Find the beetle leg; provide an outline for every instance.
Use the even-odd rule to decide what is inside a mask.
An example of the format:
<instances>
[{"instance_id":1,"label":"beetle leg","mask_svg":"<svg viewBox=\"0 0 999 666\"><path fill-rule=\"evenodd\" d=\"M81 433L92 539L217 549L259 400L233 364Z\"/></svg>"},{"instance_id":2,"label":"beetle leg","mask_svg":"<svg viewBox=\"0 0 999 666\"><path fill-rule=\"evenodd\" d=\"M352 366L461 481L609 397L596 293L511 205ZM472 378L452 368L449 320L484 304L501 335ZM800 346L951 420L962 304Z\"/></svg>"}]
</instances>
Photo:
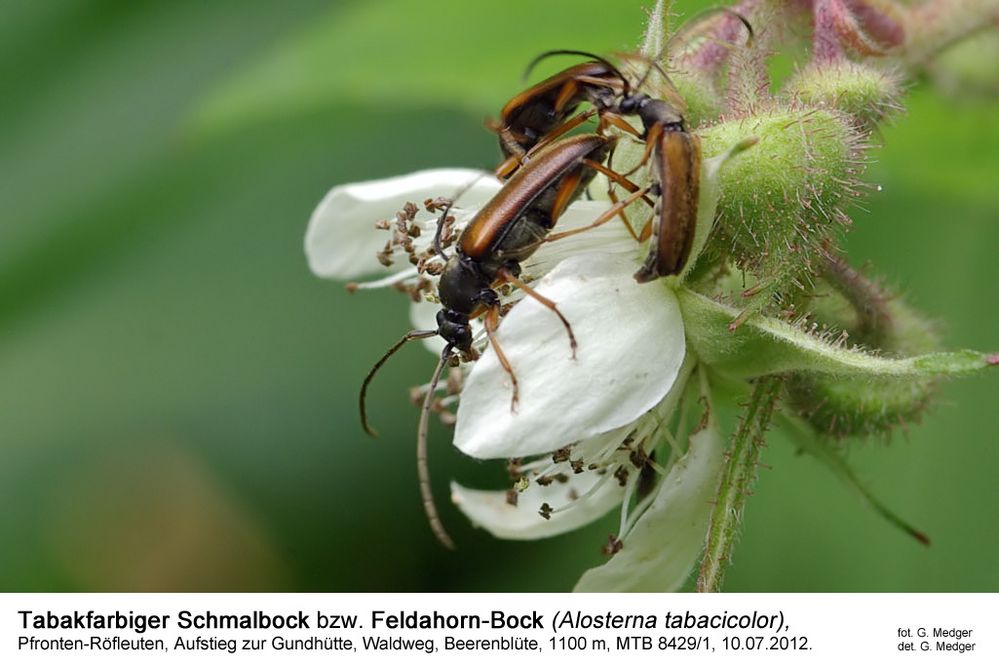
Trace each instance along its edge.
<instances>
[{"instance_id":1,"label":"beetle leg","mask_svg":"<svg viewBox=\"0 0 999 666\"><path fill-rule=\"evenodd\" d=\"M538 292L528 285L509 269L504 267L498 271L497 276L501 279L512 284L537 301L545 307L553 311L560 320L565 328L569 338L572 354L572 358L576 359L577 342L570 324L558 308L556 303Z\"/></svg>"},{"instance_id":2,"label":"beetle leg","mask_svg":"<svg viewBox=\"0 0 999 666\"><path fill-rule=\"evenodd\" d=\"M532 154L548 145L563 135L581 125L591 118L596 114L596 109L591 109L577 115L549 132L529 151L528 155Z\"/></svg>"},{"instance_id":3,"label":"beetle leg","mask_svg":"<svg viewBox=\"0 0 999 666\"><path fill-rule=\"evenodd\" d=\"M651 235L652 231L652 226L655 219L655 213L647 221L643 227L639 235L639 241L644 242L648 240Z\"/></svg>"},{"instance_id":4,"label":"beetle leg","mask_svg":"<svg viewBox=\"0 0 999 666\"><path fill-rule=\"evenodd\" d=\"M544 242L552 242L558 240L584 232L600 226L608 221L618 215L618 213L626 208L649 192L650 188L647 186L630 195L623 200L615 204L601 215L593 222L588 225L556 234L549 235Z\"/></svg>"},{"instance_id":5,"label":"beetle leg","mask_svg":"<svg viewBox=\"0 0 999 666\"><path fill-rule=\"evenodd\" d=\"M618 184L624 189L631 193L633 193L639 190L639 186L612 169L592 160L584 159L583 164L603 174L610 180ZM632 238L639 242L642 240L635 232L631 223L623 209L619 212L619 216ZM614 205L620 202L611 185L607 192L608 196ZM654 208L655 204L647 195L641 198L648 205Z\"/></svg>"},{"instance_id":6,"label":"beetle leg","mask_svg":"<svg viewBox=\"0 0 999 666\"><path fill-rule=\"evenodd\" d=\"M663 132L663 127L659 124L655 124L649 129L646 138L645 136L646 147L642 158L637 165L627 172L622 175L627 176L632 174L649 161L653 151L658 144Z\"/></svg>"},{"instance_id":7,"label":"beetle leg","mask_svg":"<svg viewBox=\"0 0 999 666\"><path fill-rule=\"evenodd\" d=\"M494 350L501 365L510 377L512 386L511 412L516 412L516 408L519 398L519 392L518 381L510 363L498 342L495 335L495 332L499 324L500 305L497 303L490 306L485 315L484 321L486 333L491 345Z\"/></svg>"},{"instance_id":8,"label":"beetle leg","mask_svg":"<svg viewBox=\"0 0 999 666\"><path fill-rule=\"evenodd\" d=\"M578 85L570 79L565 82L559 92L554 102L553 107L556 114L561 113L565 106L567 106L578 93L579 89Z\"/></svg>"},{"instance_id":9,"label":"beetle leg","mask_svg":"<svg viewBox=\"0 0 999 666\"><path fill-rule=\"evenodd\" d=\"M494 173L499 180L507 180L519 166L524 153L513 153L502 162L496 169Z\"/></svg>"},{"instance_id":10,"label":"beetle leg","mask_svg":"<svg viewBox=\"0 0 999 666\"><path fill-rule=\"evenodd\" d=\"M619 115L609 112L603 112L600 117L600 125L598 129L599 134L604 132L608 126L613 126L637 138L641 138L641 133Z\"/></svg>"},{"instance_id":11,"label":"beetle leg","mask_svg":"<svg viewBox=\"0 0 999 666\"><path fill-rule=\"evenodd\" d=\"M637 242L641 242L636 234L633 227L624 210L622 210L619 215L627 230L632 237ZM614 174L614 180L621 175L609 168L613 163L614 153L617 146L616 142L610 148L607 158L607 170ZM608 197L614 205L618 204L619 200L614 190L613 182L608 182ZM628 188L633 186L636 190L638 186L625 178L621 177L624 182L619 184L630 192L636 191ZM598 166L598 171L603 172ZM610 179L612 176L605 174Z\"/></svg>"},{"instance_id":12,"label":"beetle leg","mask_svg":"<svg viewBox=\"0 0 999 666\"><path fill-rule=\"evenodd\" d=\"M584 159L583 164L601 173L630 193L636 192L641 188L636 184L623 175L600 163L589 159ZM642 198L649 206L654 206L654 202L646 196Z\"/></svg>"},{"instance_id":13,"label":"beetle leg","mask_svg":"<svg viewBox=\"0 0 999 666\"><path fill-rule=\"evenodd\" d=\"M619 212L618 216L622 221L629 234L635 241L640 243L641 241L640 237L636 234L633 227L623 208ZM614 192L613 189L609 189L607 193L609 198L615 206L621 202Z\"/></svg>"}]
</instances>

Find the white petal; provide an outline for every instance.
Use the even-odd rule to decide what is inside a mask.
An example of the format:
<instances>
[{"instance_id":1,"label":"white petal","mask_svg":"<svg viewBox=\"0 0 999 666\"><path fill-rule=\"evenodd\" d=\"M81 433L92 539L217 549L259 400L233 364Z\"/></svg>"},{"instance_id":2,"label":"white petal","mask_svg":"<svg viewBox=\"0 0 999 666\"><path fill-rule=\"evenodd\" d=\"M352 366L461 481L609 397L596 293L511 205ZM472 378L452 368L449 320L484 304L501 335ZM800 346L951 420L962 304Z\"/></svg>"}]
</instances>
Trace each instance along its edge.
<instances>
[{"instance_id":1,"label":"white petal","mask_svg":"<svg viewBox=\"0 0 999 666\"><path fill-rule=\"evenodd\" d=\"M498 539L527 540L551 537L577 529L599 518L621 503L624 490L616 479L588 470L576 476L566 464L561 471L570 475L566 483L553 482L549 487L533 483L518 496L517 507L506 502L506 492L468 489L456 483L451 483L451 499L473 524L485 529ZM545 502L555 509L561 509L546 519L539 514L539 509ZM583 497L596 483L602 483L591 495Z\"/></svg>"},{"instance_id":2,"label":"white petal","mask_svg":"<svg viewBox=\"0 0 999 666\"><path fill-rule=\"evenodd\" d=\"M480 458L520 457L543 453L633 422L662 400L674 383L685 354L684 332L676 297L663 282L640 285L632 278L637 263L617 256L591 253L566 259L535 286L540 292L554 301L572 326L578 342L577 358L572 360L566 331L555 314L530 297L519 302L504 319L498 331L499 343L508 357L520 383L520 401L516 412L510 412L511 384L491 347L475 365L464 388L458 412L455 445L466 454Z\"/></svg>"},{"instance_id":3,"label":"white petal","mask_svg":"<svg viewBox=\"0 0 999 666\"><path fill-rule=\"evenodd\" d=\"M376 255L389 238L389 233L375 229L374 224L380 220L391 219L408 201L422 207L424 199L440 197L452 197L470 183L475 183L459 198L459 205L465 209L479 207L499 190L500 184L495 178L481 171L466 169L435 169L416 172L409 175L337 186L328 193L313 213L306 232L305 250L310 268L318 276L339 279L350 279L386 272L386 268L377 262Z\"/></svg>"},{"instance_id":4,"label":"white petal","mask_svg":"<svg viewBox=\"0 0 999 666\"><path fill-rule=\"evenodd\" d=\"M706 428L691 437L688 453L674 465L662 483L652 504L636 523L624 541L623 548L608 562L585 572L575 588L576 592L624 591L663 592L676 590L684 583L703 549L713 499L715 495L723 459L723 440L712 419Z\"/></svg>"}]
</instances>

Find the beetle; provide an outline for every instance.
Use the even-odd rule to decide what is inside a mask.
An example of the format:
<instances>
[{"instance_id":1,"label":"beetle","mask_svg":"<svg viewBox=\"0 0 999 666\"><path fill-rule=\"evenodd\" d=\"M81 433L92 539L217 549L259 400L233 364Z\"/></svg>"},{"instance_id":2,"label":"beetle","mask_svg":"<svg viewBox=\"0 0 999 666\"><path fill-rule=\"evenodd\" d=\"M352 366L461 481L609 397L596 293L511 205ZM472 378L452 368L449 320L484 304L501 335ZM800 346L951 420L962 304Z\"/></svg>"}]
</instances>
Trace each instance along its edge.
<instances>
[{"instance_id":1,"label":"beetle","mask_svg":"<svg viewBox=\"0 0 999 666\"><path fill-rule=\"evenodd\" d=\"M626 87L615 102L604 100L597 110L601 117L601 128L611 124L637 137L646 144L644 154L636 166L613 180L619 184L626 183L629 176L651 160L651 185L648 189L655 198L654 213L638 237L642 242L652 235L650 250L642 266L633 276L641 284L682 272L690 256L696 227L702 156L700 138L689 131L681 109L682 102L665 73L656 66L657 56L649 61L649 67L632 92ZM654 98L639 91L655 68L665 77L672 101ZM752 25L741 15L728 9L721 8L702 13L702 18L721 13L733 16L745 26L750 43L754 35ZM626 123L618 121L618 116L638 115L644 130L639 133ZM691 31L686 29L671 38L664 50L679 36ZM703 21L699 19L687 24L696 27ZM634 195L635 188L627 187Z\"/></svg>"},{"instance_id":2,"label":"beetle","mask_svg":"<svg viewBox=\"0 0 999 666\"><path fill-rule=\"evenodd\" d=\"M589 61L565 69L517 94L505 104L500 113L499 121L492 123L491 128L498 134L500 149L505 159L496 170L496 176L504 180L514 174L527 154L537 147L541 147L584 122L600 109L609 107L620 94L629 92L629 83L622 73L610 62L596 55L580 51L559 50L546 52L538 56L527 68L528 74L537 62L552 55L579 55L593 58ZM582 102L590 102L596 109L570 119Z\"/></svg>"},{"instance_id":3,"label":"beetle","mask_svg":"<svg viewBox=\"0 0 999 666\"><path fill-rule=\"evenodd\" d=\"M634 278L641 283L681 272L690 253L696 223L701 159L700 138L688 131L684 117L674 104L639 92L631 93L626 79L622 78L623 88L616 96L602 94L595 98L596 113L601 117L601 129L613 125L637 137L647 145L643 157L632 170L622 175L603 165L595 168L629 191L631 195L621 202L611 190L614 214L621 216L632 235L640 242L652 237L651 251ZM577 96L593 94L586 86L572 88L572 77L584 67L603 62L593 62L568 69L514 98L504 109L504 118L513 103L537 89L534 112L539 115L539 109L553 97L551 90L577 90ZM635 233L624 214L624 208L641 197L654 209L653 216L639 235ZM626 178L652 159L652 184L641 189ZM550 236L547 240L556 240L588 230L608 220L606 214L587 226ZM637 115L643 124L643 132L636 130L621 117ZM536 59L563 53L593 56L584 52L568 51L554 51L543 54ZM579 116L552 131L559 132L585 116ZM562 116L570 115L574 107L562 106ZM651 67L636 87L640 88L651 71ZM578 105L579 99L569 96L570 103ZM530 106L523 103L515 108L525 109ZM533 157L522 169L533 163ZM655 198L654 202L648 198L647 193ZM525 110L521 117L529 116Z\"/></svg>"},{"instance_id":4,"label":"beetle","mask_svg":"<svg viewBox=\"0 0 999 666\"><path fill-rule=\"evenodd\" d=\"M644 127L640 137L646 144L646 150L635 170L651 160L652 194L657 198L651 225L651 247L644 263L634 276L640 284L663 277L680 273L685 266L691 250L696 225L702 155L699 136L688 131L683 115L669 102L640 93L623 99L615 110L624 115L638 115Z\"/></svg>"},{"instance_id":5,"label":"beetle","mask_svg":"<svg viewBox=\"0 0 999 666\"><path fill-rule=\"evenodd\" d=\"M439 219L434 241L435 252L446 261L437 287L442 307L437 316L437 330L410 330L377 361L363 381L359 396L359 407L362 426L369 435L376 435L367 419L366 394L373 377L386 361L407 342L439 335L446 341L422 404L417 440L417 460L421 495L430 526L440 542L448 548L455 547L440 521L432 498L426 454L427 428L435 391L444 368L451 360L453 351L473 354L471 319L484 315L485 333L512 385L511 409L515 409L518 398L517 377L495 336L500 314L500 299L495 287L509 282L553 312L566 328L573 356L576 350L576 341L571 327L554 302L540 294L520 279L521 263L532 255L542 243L553 237L550 233L567 206L580 195L598 171L607 170L602 164L617 139L596 134L581 134L559 140L539 150L472 219L459 237L454 254L446 256L439 237L451 205L446 205ZM613 206L594 222L602 224L618 213ZM629 203L635 199L633 195L625 200ZM558 237L579 231L571 230Z\"/></svg>"},{"instance_id":6,"label":"beetle","mask_svg":"<svg viewBox=\"0 0 999 666\"><path fill-rule=\"evenodd\" d=\"M570 67L532 86L513 97L502 109L499 122L492 124L491 128L498 133L500 146L505 159L494 172L502 180L511 177L534 153L585 122L595 114L599 119L597 133L604 134L607 125L617 125L623 130L632 131L631 127L616 115L607 112L617 106L617 98L632 95L629 80L609 61L593 53L574 50L551 50L538 55L526 68L525 78L541 60L558 55L576 55L591 58L591 61ZM631 193L639 189L635 184L610 169L599 165L596 169ZM631 236L638 242L638 237L622 209L618 214ZM572 117L582 102L588 102L593 105L592 109ZM610 187L607 194L615 205L620 200ZM654 203L646 198L650 207Z\"/></svg>"},{"instance_id":7,"label":"beetle","mask_svg":"<svg viewBox=\"0 0 999 666\"><path fill-rule=\"evenodd\" d=\"M587 57L590 61L569 67L533 85L511 98L501 110L499 120L487 124L498 134L500 147L504 160L494 172L501 179L508 179L536 147L542 146L582 124L596 114L601 121L597 131L602 133L607 124L614 124L627 131L614 115L605 113L618 105L618 100L630 97L634 88L619 68L603 57L586 51L560 49L543 52L530 62L524 73L525 79L539 62L555 55L573 55ZM655 68L669 83L669 77L658 63L662 55L677 42L682 42L700 34L708 20L719 14L731 16L743 24L752 40L753 30L747 19L729 8L712 8L695 16L670 38L655 58L638 58L649 63L649 73ZM670 84L663 92L675 106L682 105L682 99ZM588 101L594 108L573 117L579 105ZM648 72L638 87L647 79Z\"/></svg>"},{"instance_id":8,"label":"beetle","mask_svg":"<svg viewBox=\"0 0 999 666\"><path fill-rule=\"evenodd\" d=\"M610 125L634 135L646 143L646 151L638 165L627 174L619 174L609 168L600 169L612 182L622 186L631 194L631 199L641 198L654 208L653 215L640 234L636 234L611 186L607 192L620 218L637 242L653 237L650 252L634 279L641 283L680 273L685 266L691 251L696 223L700 172L702 158L699 138L688 131L681 110L683 102L666 73L658 64L659 56L646 60L650 66L635 87L612 63L586 51L556 50L540 54L528 66L527 73L541 60L556 55L581 55L593 60L566 69L516 95L505 105L497 129L505 160L496 170L499 176L514 172L536 148L573 129L595 114L599 117L598 132L603 133ZM719 8L708 11L691 21L668 41L663 52L678 38L685 38L703 24L704 19L719 13L731 15L743 24L751 42L754 30L746 18L731 10ZM656 99L639 91L654 69L659 71L668 84L664 92L670 100ZM636 198L638 187L626 177L651 160L653 185ZM638 132L620 116L639 115L644 131ZM580 103L589 101L595 108L570 119ZM646 193L653 194L655 202L646 197Z\"/></svg>"},{"instance_id":9,"label":"beetle","mask_svg":"<svg viewBox=\"0 0 999 666\"><path fill-rule=\"evenodd\" d=\"M643 92L622 95L617 104L604 110L603 114L638 115L644 129L640 134L621 122L614 125L637 135L646 145L643 157L632 170L621 175L626 177L651 160L651 193L657 198L649 230L643 229L640 237L643 241L650 232L652 237L650 251L634 278L640 283L650 282L661 277L680 274L686 266L692 248L696 226L702 157L700 138L689 131L681 110L682 102L678 95L671 95L673 102L654 98ZM752 42L754 31L748 20L737 12L722 7L702 13L700 18L688 23L666 43L664 52L678 36L691 32L706 18L718 14L733 16L745 27L748 36L747 45ZM639 91L655 67L656 56L634 90ZM670 90L673 84L665 77Z\"/></svg>"}]
</instances>

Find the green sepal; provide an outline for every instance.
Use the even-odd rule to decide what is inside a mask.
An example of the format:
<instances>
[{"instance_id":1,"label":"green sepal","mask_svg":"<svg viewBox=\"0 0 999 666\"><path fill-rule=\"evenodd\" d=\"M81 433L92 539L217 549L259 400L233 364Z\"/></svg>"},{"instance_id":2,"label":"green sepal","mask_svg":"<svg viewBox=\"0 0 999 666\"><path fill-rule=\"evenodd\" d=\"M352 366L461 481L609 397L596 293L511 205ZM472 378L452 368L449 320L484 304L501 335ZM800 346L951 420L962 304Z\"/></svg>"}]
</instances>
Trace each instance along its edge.
<instances>
[{"instance_id":1,"label":"green sepal","mask_svg":"<svg viewBox=\"0 0 999 666\"><path fill-rule=\"evenodd\" d=\"M751 316L738 330L730 330L731 323L741 312L684 287L675 291L681 306L688 343L692 351L704 362L720 372L744 378L796 371L827 373L842 376L871 377L902 377L957 376L971 373L997 364L993 356L970 350L931 353L903 358L891 358L874 355L810 333L788 322L759 315Z\"/></svg>"}]
</instances>

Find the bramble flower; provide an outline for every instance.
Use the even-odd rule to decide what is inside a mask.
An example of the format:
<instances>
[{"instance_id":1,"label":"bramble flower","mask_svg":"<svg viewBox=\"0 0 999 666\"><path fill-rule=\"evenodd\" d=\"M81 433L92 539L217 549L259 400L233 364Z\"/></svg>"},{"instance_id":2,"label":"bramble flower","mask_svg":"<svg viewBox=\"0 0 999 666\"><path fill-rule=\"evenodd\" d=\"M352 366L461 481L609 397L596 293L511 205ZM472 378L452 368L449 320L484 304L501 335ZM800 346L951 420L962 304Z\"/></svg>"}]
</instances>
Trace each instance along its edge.
<instances>
[{"instance_id":1,"label":"bramble flower","mask_svg":"<svg viewBox=\"0 0 999 666\"><path fill-rule=\"evenodd\" d=\"M815 59L771 96L765 58L777 38L773 6L749 0L738 6L759 28L752 46L735 47L732 14L720 14L696 34L709 38L677 49L665 67L684 67L673 78L681 94L691 80L710 89L698 100L696 129L703 152L694 243L682 273L641 285L633 277L649 250L613 220L593 230L544 243L523 265L522 280L553 302L571 324L579 349L572 355L562 322L537 301L510 287L499 290L505 314L495 336L517 375L521 400L512 409L510 379L481 329L475 329L473 354L461 360L430 405L455 427L454 446L471 457L508 460L512 486L504 490L473 490L452 482L452 500L471 521L501 539L535 539L563 534L619 509L619 529L604 547L611 559L581 576L577 590L665 591L679 589L701 557L698 590L719 589L768 428L775 416L803 438L802 448L825 463L886 519L923 541L927 539L862 489L829 439L882 434L924 412L938 380L999 365L999 357L970 351L941 352L925 317L848 265L835 249L836 234L849 224L844 204L860 195L867 137L899 104L897 71L846 60L871 38L898 59L913 45L882 18L903 16L893 3L815 2ZM416 328L436 330L437 279L444 265L431 244L444 198L457 197L441 232L444 247L450 246L479 208L502 189L493 176L465 169L438 169L395 178L334 187L312 215L305 240L309 265L318 276L352 281L349 290L389 287L409 294ZM558 221L558 232L585 227L609 208L606 183L593 182L591 199L573 202ZM664 50L666 7L661 1L651 16L643 50L648 58ZM713 406L735 394L745 405L741 421L728 437ZM626 137L619 144L613 168L626 172L638 162L645 146ZM652 75L646 84L649 95L674 99L673 83ZM633 221L650 215L639 200L625 211ZM642 187L655 176L644 167L631 178ZM424 342L439 356L444 343L435 337Z\"/></svg>"},{"instance_id":2,"label":"bramble flower","mask_svg":"<svg viewBox=\"0 0 999 666\"><path fill-rule=\"evenodd\" d=\"M453 483L451 496L460 509L476 523L499 537L525 539L553 536L589 523L621 505L620 540L657 497L651 494L643 506L628 510L646 469L663 476L667 469L648 458L651 442L660 441L694 366L687 357L683 321L674 289L678 278L643 286L632 279L648 250L635 243L622 224L612 223L544 245L524 265L524 275L540 293L555 301L571 324L578 343L576 358L571 357L561 323L533 299L518 300L503 320L497 335L518 376L522 395L516 412L510 409L509 380L489 347L467 372L456 416L455 447L476 458L535 459L516 465L518 478L526 487L516 496L504 491L474 491ZM434 299L433 257L429 247L437 214L419 211L415 203L466 189L454 206L454 235L474 214L477 207L500 188L497 181L476 171L448 169L425 171L398 178L339 186L329 193L314 213L305 238L310 267L321 276L344 280L385 272L389 275L364 283L351 283L351 290L393 286ZM703 245L714 215L720 166L748 143L704 162L695 250ZM610 206L607 201L577 201L560 217L559 230L569 230L587 224ZM713 492L719 458L711 465L692 465L684 479L676 467L671 482L700 486L704 492ZM413 322L418 328L433 320L434 304L421 297L413 306ZM424 264L394 271L390 259L399 253ZM699 550L699 537L694 540L679 579L668 586L681 584ZM402 211L393 222L376 224L379 216L394 208ZM707 504L701 504L701 523L707 520Z\"/></svg>"},{"instance_id":3,"label":"bramble flower","mask_svg":"<svg viewBox=\"0 0 999 666\"><path fill-rule=\"evenodd\" d=\"M622 525L607 550L621 552L582 578L579 589L674 589L683 583L700 553L722 462L722 438L709 409L703 417L707 424L695 433L671 423L697 363L734 376L749 378L796 370L841 377L860 376L916 377L972 370L986 363L981 354L933 355L907 361L880 359L813 336L799 326L760 316L733 334L728 325L739 312L682 286L680 279L667 279L652 285L640 285L631 278L641 259L641 251L621 226L609 225L544 246L525 266L525 275L542 275L533 287L556 302L573 326L580 347L575 360L571 359L559 320L531 299L518 301L504 319L497 335L521 380L522 400L516 413L509 409L509 382L490 349L467 371L457 413L455 446L472 457L520 459L514 466L520 492L471 490L453 483L452 499L471 520L500 538L531 539L553 536L580 527L620 506ZM334 187L310 221L306 247L313 271L342 280L389 269L374 259L384 240L372 221L378 213L474 183L454 210L458 227L474 213L464 201L484 201L499 185L474 170L436 170L388 180ZM705 161L701 224L710 227L720 168L727 155ZM421 279L414 266L353 288L405 285L432 295L433 285L415 286ZM578 202L566 214L565 229L584 225L606 208L606 202ZM407 222L422 229L411 250L417 257L427 245L435 215L415 215ZM434 304L422 301L413 305L414 324L424 325ZM669 454L661 464L649 455L665 440ZM651 473L654 490L635 500ZM694 392L710 400L705 379Z\"/></svg>"}]
</instances>

